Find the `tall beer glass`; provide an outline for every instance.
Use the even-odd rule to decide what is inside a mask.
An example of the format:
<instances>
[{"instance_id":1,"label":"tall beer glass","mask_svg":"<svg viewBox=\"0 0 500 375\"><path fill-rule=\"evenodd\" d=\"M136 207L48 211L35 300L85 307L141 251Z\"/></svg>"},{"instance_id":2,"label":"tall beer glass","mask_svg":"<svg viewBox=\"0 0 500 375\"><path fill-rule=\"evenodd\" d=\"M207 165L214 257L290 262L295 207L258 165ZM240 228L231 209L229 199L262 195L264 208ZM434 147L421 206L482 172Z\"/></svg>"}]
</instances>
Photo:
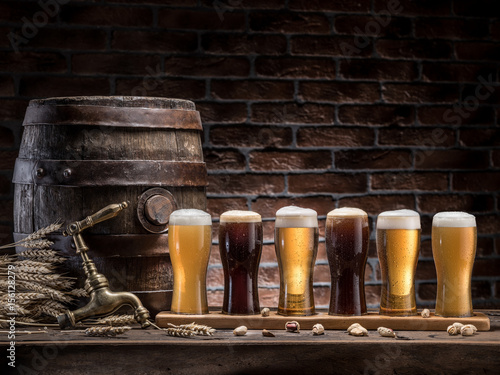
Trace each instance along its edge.
<instances>
[{"instance_id":1,"label":"tall beer glass","mask_svg":"<svg viewBox=\"0 0 500 375\"><path fill-rule=\"evenodd\" d=\"M278 314L303 316L315 314L313 287L313 275L318 245L318 224L316 211L293 206L288 206L277 211L275 226L275 247L280 273L280 290L278 310Z\"/></svg>"},{"instance_id":2,"label":"tall beer glass","mask_svg":"<svg viewBox=\"0 0 500 375\"><path fill-rule=\"evenodd\" d=\"M465 317L473 315L471 293L471 278L476 249L476 242L477 234L475 216L463 212L440 212L433 217L432 230L432 248L437 274L437 284L436 315L448 317Z\"/></svg>"},{"instance_id":3,"label":"tall beer glass","mask_svg":"<svg viewBox=\"0 0 500 375\"><path fill-rule=\"evenodd\" d=\"M208 313L206 285L206 276L211 246L211 216L206 212L195 209L181 209L173 212L170 216L168 238L170 255L173 268L174 281L171 312L182 314L204 314Z\"/></svg>"},{"instance_id":4,"label":"tall beer glass","mask_svg":"<svg viewBox=\"0 0 500 375\"><path fill-rule=\"evenodd\" d=\"M384 211L377 217L376 232L376 241L379 260L382 276L382 286L380 306L380 314L400 316L417 315L414 286L414 280L420 245L420 217L417 212L409 210Z\"/></svg>"},{"instance_id":5,"label":"tall beer glass","mask_svg":"<svg viewBox=\"0 0 500 375\"><path fill-rule=\"evenodd\" d=\"M219 239L219 248L224 274L224 295L222 312L226 314L260 314L258 291L258 268L261 256L263 236L261 216L257 213L250 211L227 211L220 216Z\"/></svg>"},{"instance_id":6,"label":"tall beer glass","mask_svg":"<svg viewBox=\"0 0 500 375\"><path fill-rule=\"evenodd\" d=\"M332 210L327 215L325 236L326 240L326 248L331 277L331 293L329 309L329 315L361 315L367 313L364 290L364 277L368 251L369 238L368 217L365 211L355 208L345 208Z\"/></svg>"}]
</instances>

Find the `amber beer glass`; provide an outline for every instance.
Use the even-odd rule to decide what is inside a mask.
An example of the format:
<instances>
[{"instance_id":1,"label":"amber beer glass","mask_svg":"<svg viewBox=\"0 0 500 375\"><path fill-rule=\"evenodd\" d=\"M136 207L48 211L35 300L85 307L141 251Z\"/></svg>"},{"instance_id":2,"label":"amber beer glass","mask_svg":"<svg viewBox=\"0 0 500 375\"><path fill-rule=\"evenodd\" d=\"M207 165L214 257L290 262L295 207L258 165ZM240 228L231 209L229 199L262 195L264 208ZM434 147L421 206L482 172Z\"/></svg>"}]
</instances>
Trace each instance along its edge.
<instances>
[{"instance_id":1,"label":"amber beer glass","mask_svg":"<svg viewBox=\"0 0 500 375\"><path fill-rule=\"evenodd\" d=\"M313 275L318 245L318 224L316 211L293 206L288 206L277 211L275 226L275 249L279 267L280 279L280 289L278 309L278 314L303 316L315 314L313 287Z\"/></svg>"},{"instance_id":2,"label":"amber beer glass","mask_svg":"<svg viewBox=\"0 0 500 375\"><path fill-rule=\"evenodd\" d=\"M437 295L435 311L437 315L448 317L467 317L473 315L471 293L471 279L473 264L475 258L477 233L475 217L465 212L440 212L433 217L432 230L432 248L437 274Z\"/></svg>"},{"instance_id":3,"label":"amber beer glass","mask_svg":"<svg viewBox=\"0 0 500 375\"><path fill-rule=\"evenodd\" d=\"M368 217L365 211L355 208L344 207L330 211L327 216L325 237L326 241L326 248L331 277L331 293L329 309L329 315L361 315L367 313L364 290L364 277L368 251L369 238Z\"/></svg>"},{"instance_id":4,"label":"amber beer glass","mask_svg":"<svg viewBox=\"0 0 500 375\"><path fill-rule=\"evenodd\" d=\"M168 238L170 255L173 269L174 282L171 308L171 312L182 314L204 314L208 313L206 285L206 276L211 246L211 216L206 212L195 209L181 209L173 212L170 216Z\"/></svg>"},{"instance_id":5,"label":"amber beer glass","mask_svg":"<svg viewBox=\"0 0 500 375\"><path fill-rule=\"evenodd\" d=\"M219 248L224 274L224 295L222 312L226 314L260 314L258 291L258 270L262 249L263 234L261 216L257 213L250 211L227 211L220 216L219 237Z\"/></svg>"},{"instance_id":6,"label":"amber beer glass","mask_svg":"<svg viewBox=\"0 0 500 375\"><path fill-rule=\"evenodd\" d=\"M380 314L400 316L417 315L414 286L414 277L417 264L420 244L420 217L417 212L409 210L384 211L377 217L376 232L376 241L379 260L382 276L382 286L380 306Z\"/></svg>"}]
</instances>

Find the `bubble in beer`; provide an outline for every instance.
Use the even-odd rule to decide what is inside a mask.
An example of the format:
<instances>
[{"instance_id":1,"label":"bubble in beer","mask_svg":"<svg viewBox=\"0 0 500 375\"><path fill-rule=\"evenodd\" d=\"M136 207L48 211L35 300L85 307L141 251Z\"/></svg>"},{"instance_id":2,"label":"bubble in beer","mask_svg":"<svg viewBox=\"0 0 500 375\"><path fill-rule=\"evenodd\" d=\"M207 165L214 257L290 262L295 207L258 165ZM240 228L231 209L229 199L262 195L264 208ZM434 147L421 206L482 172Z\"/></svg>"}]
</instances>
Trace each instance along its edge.
<instances>
[{"instance_id":1,"label":"bubble in beer","mask_svg":"<svg viewBox=\"0 0 500 375\"><path fill-rule=\"evenodd\" d=\"M212 225L211 215L204 211L197 209L181 209L173 212L170 216L169 221L169 225L180 225L184 226L193 225Z\"/></svg>"},{"instance_id":2,"label":"bubble in beer","mask_svg":"<svg viewBox=\"0 0 500 375\"><path fill-rule=\"evenodd\" d=\"M294 206L287 206L280 209L276 212L276 219L275 226L281 228L313 228L318 227L317 215L316 211L311 209Z\"/></svg>"},{"instance_id":3,"label":"bubble in beer","mask_svg":"<svg viewBox=\"0 0 500 375\"><path fill-rule=\"evenodd\" d=\"M401 210L386 211L379 214L377 220L377 229L406 229L410 230L415 229L421 229L420 220L420 215L416 211L405 209L399 209Z\"/></svg>"},{"instance_id":4,"label":"bubble in beer","mask_svg":"<svg viewBox=\"0 0 500 375\"><path fill-rule=\"evenodd\" d=\"M245 223L256 223L261 222L261 215L255 212L251 211L235 210L230 210L232 211L227 211L220 215L220 223L228 222Z\"/></svg>"},{"instance_id":5,"label":"bubble in beer","mask_svg":"<svg viewBox=\"0 0 500 375\"><path fill-rule=\"evenodd\" d=\"M476 223L475 216L465 212L453 211L447 212L441 212L434 215L432 225L435 227L476 227Z\"/></svg>"}]
</instances>

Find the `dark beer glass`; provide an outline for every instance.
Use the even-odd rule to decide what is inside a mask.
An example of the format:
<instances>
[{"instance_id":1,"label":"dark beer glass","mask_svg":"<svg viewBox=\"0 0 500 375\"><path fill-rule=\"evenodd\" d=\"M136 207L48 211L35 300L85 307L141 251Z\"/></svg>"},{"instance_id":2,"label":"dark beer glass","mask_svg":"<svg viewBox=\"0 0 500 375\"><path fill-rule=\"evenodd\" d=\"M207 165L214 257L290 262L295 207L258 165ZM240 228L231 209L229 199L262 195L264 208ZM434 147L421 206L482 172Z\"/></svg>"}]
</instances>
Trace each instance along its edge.
<instances>
[{"instance_id":1,"label":"dark beer glass","mask_svg":"<svg viewBox=\"0 0 500 375\"><path fill-rule=\"evenodd\" d=\"M329 309L329 315L361 315L367 313L364 289L364 276L368 252L369 238L368 217L365 211L355 208L346 207L334 210L328 213L326 223L326 248L331 276L331 295Z\"/></svg>"},{"instance_id":2,"label":"dark beer glass","mask_svg":"<svg viewBox=\"0 0 500 375\"><path fill-rule=\"evenodd\" d=\"M261 217L258 213L247 211L227 211L220 216L219 239L219 247L224 274L224 295L222 311L225 314L236 314L247 315L260 313L258 290L258 268L262 251L263 235Z\"/></svg>"}]
</instances>

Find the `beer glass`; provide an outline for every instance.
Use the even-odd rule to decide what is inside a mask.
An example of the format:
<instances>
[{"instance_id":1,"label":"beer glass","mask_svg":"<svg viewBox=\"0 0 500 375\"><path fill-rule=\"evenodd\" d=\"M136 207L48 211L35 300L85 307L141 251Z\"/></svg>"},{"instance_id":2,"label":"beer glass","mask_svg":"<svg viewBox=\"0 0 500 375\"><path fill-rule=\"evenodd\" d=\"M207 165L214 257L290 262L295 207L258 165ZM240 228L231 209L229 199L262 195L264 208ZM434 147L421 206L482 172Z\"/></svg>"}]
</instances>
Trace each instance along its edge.
<instances>
[{"instance_id":1,"label":"beer glass","mask_svg":"<svg viewBox=\"0 0 500 375\"><path fill-rule=\"evenodd\" d=\"M313 287L313 274L318 245L318 224L316 211L293 206L288 206L277 211L275 226L275 247L280 276L280 289L278 309L278 314L285 315L307 316L315 314Z\"/></svg>"},{"instance_id":2,"label":"beer glass","mask_svg":"<svg viewBox=\"0 0 500 375\"><path fill-rule=\"evenodd\" d=\"M473 315L471 293L471 278L476 249L476 242L477 234L475 217L465 212L440 212L433 217L432 228L432 248L437 275L437 295L435 311L437 315L448 317L467 317Z\"/></svg>"},{"instance_id":3,"label":"beer glass","mask_svg":"<svg viewBox=\"0 0 500 375\"><path fill-rule=\"evenodd\" d=\"M260 314L258 291L258 270L262 249L263 234L261 216L257 213L249 211L227 211L220 216L219 237L219 248L224 274L224 295L222 312L226 314Z\"/></svg>"},{"instance_id":4,"label":"beer glass","mask_svg":"<svg viewBox=\"0 0 500 375\"><path fill-rule=\"evenodd\" d=\"M376 230L376 244L382 276L382 285L380 307L380 314L400 316L417 315L414 286L414 277L418 258L420 242L420 217L417 212L410 210L396 210L380 213L377 219Z\"/></svg>"},{"instance_id":5,"label":"beer glass","mask_svg":"<svg viewBox=\"0 0 500 375\"><path fill-rule=\"evenodd\" d=\"M170 216L168 237L170 256L173 269L174 282L171 309L171 313L188 314L208 314L206 283L206 276L211 246L211 216L206 212L195 209L181 209L173 212Z\"/></svg>"},{"instance_id":6,"label":"beer glass","mask_svg":"<svg viewBox=\"0 0 500 375\"><path fill-rule=\"evenodd\" d=\"M364 277L368 251L369 238L368 217L365 211L355 208L346 207L330 211L327 216L325 237L326 241L326 249L331 275L331 293L329 309L329 315L361 315L367 313L364 290Z\"/></svg>"}]
</instances>

